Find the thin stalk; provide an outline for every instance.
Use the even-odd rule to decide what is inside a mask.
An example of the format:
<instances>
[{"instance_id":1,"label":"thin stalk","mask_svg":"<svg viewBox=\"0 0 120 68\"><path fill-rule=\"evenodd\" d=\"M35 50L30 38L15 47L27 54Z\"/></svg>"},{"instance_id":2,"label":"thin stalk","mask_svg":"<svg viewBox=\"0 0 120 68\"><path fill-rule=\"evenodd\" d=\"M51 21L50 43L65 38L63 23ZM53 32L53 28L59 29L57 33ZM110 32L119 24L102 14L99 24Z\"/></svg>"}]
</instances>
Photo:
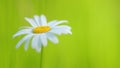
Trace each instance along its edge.
<instances>
[{"instance_id":1,"label":"thin stalk","mask_svg":"<svg viewBox=\"0 0 120 68\"><path fill-rule=\"evenodd\" d=\"M43 54L43 46L41 46L41 53L40 57L41 55L40 60L40 68L42 68L42 64Z\"/></svg>"}]
</instances>

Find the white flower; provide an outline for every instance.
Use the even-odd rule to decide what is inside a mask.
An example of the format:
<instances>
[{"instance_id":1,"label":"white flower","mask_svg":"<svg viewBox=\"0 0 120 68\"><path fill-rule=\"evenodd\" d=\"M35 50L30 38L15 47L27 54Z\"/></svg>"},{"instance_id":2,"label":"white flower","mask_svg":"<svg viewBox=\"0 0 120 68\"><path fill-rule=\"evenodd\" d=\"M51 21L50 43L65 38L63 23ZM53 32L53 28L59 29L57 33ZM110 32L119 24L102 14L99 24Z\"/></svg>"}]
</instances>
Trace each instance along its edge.
<instances>
[{"instance_id":1,"label":"white flower","mask_svg":"<svg viewBox=\"0 0 120 68\"><path fill-rule=\"evenodd\" d=\"M28 46L31 40L32 43L31 44L33 49L36 49L39 53L41 50L41 46L47 46L47 39L48 39L52 42L56 44L57 43L59 42L58 38L54 35L57 34L59 35L64 34L72 34L71 29L72 28L66 25L59 25L66 22L68 22L67 20L63 20L59 21L55 20L52 21L47 23L46 17L43 15L39 16L35 15L33 19L31 18L26 18L25 16L25 18L29 23L29 25L30 23L32 27L29 27L27 26L22 29L15 34L14 34L13 38L14 37L22 35L26 35L17 43L16 48L20 47L20 46L24 41L25 43L24 49L27 50L28 48Z\"/></svg>"}]
</instances>

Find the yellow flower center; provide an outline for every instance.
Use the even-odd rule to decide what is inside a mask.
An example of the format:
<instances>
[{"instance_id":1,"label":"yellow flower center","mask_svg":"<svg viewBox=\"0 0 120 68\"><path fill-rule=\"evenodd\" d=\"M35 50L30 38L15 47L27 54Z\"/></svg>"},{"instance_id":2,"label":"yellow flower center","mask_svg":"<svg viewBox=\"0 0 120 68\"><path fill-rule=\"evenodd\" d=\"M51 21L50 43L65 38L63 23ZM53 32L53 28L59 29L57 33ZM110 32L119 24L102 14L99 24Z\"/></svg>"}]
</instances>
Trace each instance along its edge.
<instances>
[{"instance_id":1,"label":"yellow flower center","mask_svg":"<svg viewBox=\"0 0 120 68\"><path fill-rule=\"evenodd\" d=\"M49 26L39 26L33 29L33 33L43 33L47 32L52 28Z\"/></svg>"}]
</instances>

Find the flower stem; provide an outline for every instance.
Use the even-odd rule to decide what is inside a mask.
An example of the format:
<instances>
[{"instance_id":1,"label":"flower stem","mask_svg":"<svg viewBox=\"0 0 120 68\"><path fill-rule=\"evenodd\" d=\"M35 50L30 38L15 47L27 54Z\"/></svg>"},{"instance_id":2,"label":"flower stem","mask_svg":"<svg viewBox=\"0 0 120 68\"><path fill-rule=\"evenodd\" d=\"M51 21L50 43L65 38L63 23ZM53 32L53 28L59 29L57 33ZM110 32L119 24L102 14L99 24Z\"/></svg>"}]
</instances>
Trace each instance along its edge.
<instances>
[{"instance_id":1,"label":"flower stem","mask_svg":"<svg viewBox=\"0 0 120 68\"><path fill-rule=\"evenodd\" d=\"M42 68L42 64L43 54L43 46L41 46L41 52L40 63L40 68Z\"/></svg>"}]
</instances>

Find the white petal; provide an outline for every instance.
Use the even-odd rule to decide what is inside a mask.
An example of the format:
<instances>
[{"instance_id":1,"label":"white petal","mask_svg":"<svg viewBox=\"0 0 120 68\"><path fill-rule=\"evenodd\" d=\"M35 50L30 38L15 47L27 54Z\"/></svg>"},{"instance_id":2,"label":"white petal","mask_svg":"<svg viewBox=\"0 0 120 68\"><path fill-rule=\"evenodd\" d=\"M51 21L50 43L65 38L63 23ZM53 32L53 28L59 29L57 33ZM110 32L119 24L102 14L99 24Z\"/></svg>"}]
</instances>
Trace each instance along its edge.
<instances>
[{"instance_id":1,"label":"white petal","mask_svg":"<svg viewBox=\"0 0 120 68\"><path fill-rule=\"evenodd\" d=\"M62 34L72 34L71 30L66 29L60 32L64 33Z\"/></svg>"},{"instance_id":2,"label":"white petal","mask_svg":"<svg viewBox=\"0 0 120 68\"><path fill-rule=\"evenodd\" d=\"M36 50L38 53L41 52L41 48L37 47Z\"/></svg>"},{"instance_id":3,"label":"white petal","mask_svg":"<svg viewBox=\"0 0 120 68\"><path fill-rule=\"evenodd\" d=\"M66 25L62 25L60 26L56 26L52 29L56 29L57 30L58 28L58 31L63 33L64 34L72 34L71 29L71 27Z\"/></svg>"},{"instance_id":4,"label":"white petal","mask_svg":"<svg viewBox=\"0 0 120 68\"><path fill-rule=\"evenodd\" d=\"M72 35L72 32L70 30L66 30L67 33Z\"/></svg>"},{"instance_id":5,"label":"white petal","mask_svg":"<svg viewBox=\"0 0 120 68\"><path fill-rule=\"evenodd\" d=\"M59 29L71 29L71 27L66 25L62 25L60 26L56 26L52 28Z\"/></svg>"},{"instance_id":6,"label":"white petal","mask_svg":"<svg viewBox=\"0 0 120 68\"><path fill-rule=\"evenodd\" d=\"M36 22L32 19L30 18L25 17L25 20L29 22L33 27L37 26Z\"/></svg>"},{"instance_id":7,"label":"white petal","mask_svg":"<svg viewBox=\"0 0 120 68\"><path fill-rule=\"evenodd\" d=\"M28 39L32 37L32 35L28 35L24 37L17 43L16 48L19 48L22 43Z\"/></svg>"},{"instance_id":8,"label":"white petal","mask_svg":"<svg viewBox=\"0 0 120 68\"><path fill-rule=\"evenodd\" d=\"M71 29L66 29L68 28L64 29L66 28L51 28L53 29L49 31L49 32L60 35L63 34L72 34Z\"/></svg>"},{"instance_id":9,"label":"white petal","mask_svg":"<svg viewBox=\"0 0 120 68\"><path fill-rule=\"evenodd\" d=\"M56 24L57 20L52 20L54 21L51 21L47 24L50 26L52 26L55 22Z\"/></svg>"},{"instance_id":10,"label":"white petal","mask_svg":"<svg viewBox=\"0 0 120 68\"><path fill-rule=\"evenodd\" d=\"M25 34L31 33L32 29L24 29L17 32L17 33L13 35L13 39L14 38L20 35Z\"/></svg>"},{"instance_id":11,"label":"white petal","mask_svg":"<svg viewBox=\"0 0 120 68\"><path fill-rule=\"evenodd\" d=\"M40 17L36 15L34 17L35 21L38 26L40 25Z\"/></svg>"},{"instance_id":12,"label":"white petal","mask_svg":"<svg viewBox=\"0 0 120 68\"><path fill-rule=\"evenodd\" d=\"M41 41L39 39L39 35L35 35L32 40L32 47L33 49L36 48L37 44L38 46L38 41Z\"/></svg>"},{"instance_id":13,"label":"white petal","mask_svg":"<svg viewBox=\"0 0 120 68\"><path fill-rule=\"evenodd\" d=\"M27 51L30 40L30 38L26 40L24 48L26 52Z\"/></svg>"},{"instance_id":14,"label":"white petal","mask_svg":"<svg viewBox=\"0 0 120 68\"><path fill-rule=\"evenodd\" d=\"M47 25L47 20L45 16L46 15L41 15L41 23L43 26Z\"/></svg>"},{"instance_id":15,"label":"white petal","mask_svg":"<svg viewBox=\"0 0 120 68\"><path fill-rule=\"evenodd\" d=\"M60 35L63 33L61 31L56 29L53 29L49 31L49 32Z\"/></svg>"},{"instance_id":16,"label":"white petal","mask_svg":"<svg viewBox=\"0 0 120 68\"><path fill-rule=\"evenodd\" d=\"M62 21L55 22L51 24L51 27L53 27L60 24L61 24L69 21L65 20L60 20Z\"/></svg>"},{"instance_id":17,"label":"white petal","mask_svg":"<svg viewBox=\"0 0 120 68\"><path fill-rule=\"evenodd\" d=\"M39 38L37 46L35 48L38 53L39 51L40 53L42 44L40 38L41 36L39 34L38 40Z\"/></svg>"},{"instance_id":18,"label":"white petal","mask_svg":"<svg viewBox=\"0 0 120 68\"><path fill-rule=\"evenodd\" d=\"M44 33L40 35L41 43L44 45L42 46L47 46L47 37L45 33Z\"/></svg>"},{"instance_id":19,"label":"white petal","mask_svg":"<svg viewBox=\"0 0 120 68\"><path fill-rule=\"evenodd\" d=\"M34 50L35 48L38 53L39 51L40 53L41 49L42 44L40 39L40 35L35 35L32 40L32 47Z\"/></svg>"},{"instance_id":20,"label":"white petal","mask_svg":"<svg viewBox=\"0 0 120 68\"><path fill-rule=\"evenodd\" d=\"M52 42L56 44L59 42L58 38L53 34L48 32L47 34L47 38Z\"/></svg>"},{"instance_id":21,"label":"white petal","mask_svg":"<svg viewBox=\"0 0 120 68\"><path fill-rule=\"evenodd\" d=\"M39 35L38 39L39 37L38 46L40 49L42 45L41 39L41 35Z\"/></svg>"}]
</instances>

